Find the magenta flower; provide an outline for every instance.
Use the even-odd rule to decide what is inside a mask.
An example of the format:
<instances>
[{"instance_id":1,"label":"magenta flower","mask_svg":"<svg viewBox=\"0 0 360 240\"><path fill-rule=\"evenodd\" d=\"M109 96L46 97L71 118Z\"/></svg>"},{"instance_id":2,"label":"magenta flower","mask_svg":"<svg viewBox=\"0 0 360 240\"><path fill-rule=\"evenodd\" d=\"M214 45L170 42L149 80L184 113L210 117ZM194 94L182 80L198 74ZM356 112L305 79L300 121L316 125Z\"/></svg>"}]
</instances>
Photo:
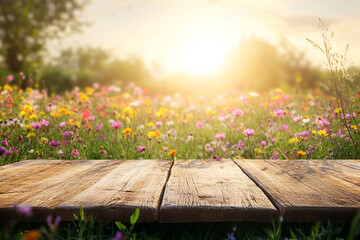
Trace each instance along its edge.
<instances>
[{"instance_id":1,"label":"magenta flower","mask_svg":"<svg viewBox=\"0 0 360 240\"><path fill-rule=\"evenodd\" d=\"M95 116L89 116L87 119L87 120L92 121L96 120L95 119Z\"/></svg>"},{"instance_id":2,"label":"magenta flower","mask_svg":"<svg viewBox=\"0 0 360 240\"><path fill-rule=\"evenodd\" d=\"M6 78L7 82L9 83L13 81L14 80L14 76L12 75L8 75Z\"/></svg>"},{"instance_id":3,"label":"magenta flower","mask_svg":"<svg viewBox=\"0 0 360 240\"><path fill-rule=\"evenodd\" d=\"M21 135L19 135L18 140L18 141L22 141L23 140L23 136Z\"/></svg>"},{"instance_id":4,"label":"magenta flower","mask_svg":"<svg viewBox=\"0 0 360 240\"><path fill-rule=\"evenodd\" d=\"M283 117L284 115L284 111L281 109L275 109L273 112L276 117Z\"/></svg>"},{"instance_id":5,"label":"magenta flower","mask_svg":"<svg viewBox=\"0 0 360 240\"><path fill-rule=\"evenodd\" d=\"M59 146L60 144L60 143L56 141L53 141L49 142L49 145L54 148Z\"/></svg>"},{"instance_id":6,"label":"magenta flower","mask_svg":"<svg viewBox=\"0 0 360 240\"><path fill-rule=\"evenodd\" d=\"M199 130L200 129L204 127L202 122L200 121L199 120L196 124L196 126Z\"/></svg>"},{"instance_id":7,"label":"magenta flower","mask_svg":"<svg viewBox=\"0 0 360 240\"><path fill-rule=\"evenodd\" d=\"M218 155L214 155L212 158L216 160L217 159L219 158Z\"/></svg>"},{"instance_id":8,"label":"magenta flower","mask_svg":"<svg viewBox=\"0 0 360 240\"><path fill-rule=\"evenodd\" d=\"M57 126L60 128L62 128L66 126L66 122L62 122Z\"/></svg>"},{"instance_id":9,"label":"magenta flower","mask_svg":"<svg viewBox=\"0 0 360 240\"><path fill-rule=\"evenodd\" d=\"M266 141L261 141L260 143L262 147L265 147L266 145Z\"/></svg>"},{"instance_id":10,"label":"magenta flower","mask_svg":"<svg viewBox=\"0 0 360 240\"><path fill-rule=\"evenodd\" d=\"M245 131L243 132L245 136L250 136L254 135L254 130L252 129L245 129L247 130L243 130Z\"/></svg>"},{"instance_id":11,"label":"magenta flower","mask_svg":"<svg viewBox=\"0 0 360 240\"><path fill-rule=\"evenodd\" d=\"M232 114L235 116L243 116L244 114L244 112L243 111L239 109L236 109L232 111Z\"/></svg>"},{"instance_id":12,"label":"magenta flower","mask_svg":"<svg viewBox=\"0 0 360 240\"><path fill-rule=\"evenodd\" d=\"M74 157L78 155L79 155L79 153L75 148L71 153L73 156Z\"/></svg>"},{"instance_id":13,"label":"magenta flower","mask_svg":"<svg viewBox=\"0 0 360 240\"><path fill-rule=\"evenodd\" d=\"M138 146L137 149L139 152L144 153L146 150L146 148L142 146Z\"/></svg>"},{"instance_id":14,"label":"magenta flower","mask_svg":"<svg viewBox=\"0 0 360 240\"><path fill-rule=\"evenodd\" d=\"M28 205L22 206L18 206L15 202L14 206L18 211L19 213L28 217L31 217L33 215L32 208L31 206L26 206Z\"/></svg>"},{"instance_id":15,"label":"magenta flower","mask_svg":"<svg viewBox=\"0 0 360 240\"><path fill-rule=\"evenodd\" d=\"M121 122L113 122L112 125L113 128L117 129L121 128L122 125Z\"/></svg>"},{"instance_id":16,"label":"magenta flower","mask_svg":"<svg viewBox=\"0 0 360 240\"><path fill-rule=\"evenodd\" d=\"M31 126L35 129L40 129L42 125L40 124L42 123L32 123Z\"/></svg>"},{"instance_id":17,"label":"magenta flower","mask_svg":"<svg viewBox=\"0 0 360 240\"><path fill-rule=\"evenodd\" d=\"M285 131L289 128L286 124L282 124L282 130Z\"/></svg>"},{"instance_id":18,"label":"magenta flower","mask_svg":"<svg viewBox=\"0 0 360 240\"><path fill-rule=\"evenodd\" d=\"M5 147L6 146L8 145L7 141L5 140L4 139L1 143L1 145Z\"/></svg>"},{"instance_id":19,"label":"magenta flower","mask_svg":"<svg viewBox=\"0 0 360 240\"><path fill-rule=\"evenodd\" d=\"M49 121L47 121L44 119L43 118L40 122L41 125L44 126L48 127L49 125Z\"/></svg>"},{"instance_id":20,"label":"magenta flower","mask_svg":"<svg viewBox=\"0 0 360 240\"><path fill-rule=\"evenodd\" d=\"M123 236L122 232L118 231L117 231L115 235L111 240L122 240Z\"/></svg>"},{"instance_id":21,"label":"magenta flower","mask_svg":"<svg viewBox=\"0 0 360 240\"><path fill-rule=\"evenodd\" d=\"M225 138L225 134L221 133L220 134L216 134L215 137L217 139L224 139Z\"/></svg>"},{"instance_id":22,"label":"magenta flower","mask_svg":"<svg viewBox=\"0 0 360 240\"><path fill-rule=\"evenodd\" d=\"M1 146L0 147L0 158L7 150L7 149Z\"/></svg>"},{"instance_id":23,"label":"magenta flower","mask_svg":"<svg viewBox=\"0 0 360 240\"><path fill-rule=\"evenodd\" d=\"M99 131L103 128L103 124L101 122L100 124L96 124L95 127L96 131L99 132L101 132Z\"/></svg>"},{"instance_id":24,"label":"magenta flower","mask_svg":"<svg viewBox=\"0 0 360 240\"><path fill-rule=\"evenodd\" d=\"M73 132L71 131L65 131L65 133L63 135L64 138L71 137L73 136Z\"/></svg>"}]
</instances>

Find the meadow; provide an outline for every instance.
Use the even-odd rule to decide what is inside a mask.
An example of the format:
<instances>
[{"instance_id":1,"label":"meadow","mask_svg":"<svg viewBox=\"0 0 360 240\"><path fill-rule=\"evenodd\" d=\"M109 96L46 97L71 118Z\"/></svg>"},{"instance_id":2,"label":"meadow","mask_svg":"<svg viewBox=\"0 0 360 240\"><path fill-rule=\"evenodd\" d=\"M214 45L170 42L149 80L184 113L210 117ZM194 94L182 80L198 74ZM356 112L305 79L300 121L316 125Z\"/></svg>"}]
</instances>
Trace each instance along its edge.
<instances>
[{"instance_id":1,"label":"meadow","mask_svg":"<svg viewBox=\"0 0 360 240\"><path fill-rule=\"evenodd\" d=\"M0 161L1 165L26 159L196 159L219 159L223 158L238 159L354 159L359 158L360 124L358 115L360 110L360 94L353 93L345 112L335 97L324 94L319 88L308 92L296 92L288 93L280 89L275 89L264 94L253 92L230 91L220 93L216 96L203 96L175 94L171 95L158 94L131 84L123 89L115 86L102 86L95 84L82 90L77 88L62 95L49 94L36 88L28 88L24 91L10 83L1 86L0 105L1 119L1 136Z\"/></svg>"}]
</instances>

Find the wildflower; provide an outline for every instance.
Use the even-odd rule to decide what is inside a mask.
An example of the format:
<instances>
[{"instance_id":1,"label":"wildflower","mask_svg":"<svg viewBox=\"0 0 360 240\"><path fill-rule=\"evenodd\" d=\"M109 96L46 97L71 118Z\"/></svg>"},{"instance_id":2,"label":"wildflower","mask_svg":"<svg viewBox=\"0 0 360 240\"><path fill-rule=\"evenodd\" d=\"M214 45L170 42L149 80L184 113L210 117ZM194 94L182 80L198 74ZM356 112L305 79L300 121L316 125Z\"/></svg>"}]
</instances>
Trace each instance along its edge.
<instances>
[{"instance_id":1,"label":"wildflower","mask_svg":"<svg viewBox=\"0 0 360 240\"><path fill-rule=\"evenodd\" d=\"M6 146L8 145L7 141L5 140L4 139L1 143L1 145L5 147Z\"/></svg>"},{"instance_id":2,"label":"wildflower","mask_svg":"<svg viewBox=\"0 0 360 240\"><path fill-rule=\"evenodd\" d=\"M58 228L61 221L61 217L59 216L57 216L54 220L52 215L48 215L46 219L46 221L49 227L52 232L56 231L57 227Z\"/></svg>"},{"instance_id":3,"label":"wildflower","mask_svg":"<svg viewBox=\"0 0 360 240\"><path fill-rule=\"evenodd\" d=\"M196 126L199 130L200 129L204 127L202 122L200 121L199 120L196 124Z\"/></svg>"},{"instance_id":4,"label":"wildflower","mask_svg":"<svg viewBox=\"0 0 360 240\"><path fill-rule=\"evenodd\" d=\"M30 231L29 231L24 235L22 239L25 240L36 240L40 238L40 231L38 230L32 230Z\"/></svg>"},{"instance_id":5,"label":"wildflower","mask_svg":"<svg viewBox=\"0 0 360 240\"><path fill-rule=\"evenodd\" d=\"M190 133L190 135L188 137L188 141L193 141L194 138L192 133Z\"/></svg>"},{"instance_id":6,"label":"wildflower","mask_svg":"<svg viewBox=\"0 0 360 240\"><path fill-rule=\"evenodd\" d=\"M12 75L8 75L6 78L7 82L9 83L13 81L14 80L14 76Z\"/></svg>"},{"instance_id":7,"label":"wildflower","mask_svg":"<svg viewBox=\"0 0 360 240\"><path fill-rule=\"evenodd\" d=\"M158 121L155 123L156 127L161 127L162 126L162 122L160 121Z\"/></svg>"},{"instance_id":8,"label":"wildflower","mask_svg":"<svg viewBox=\"0 0 360 240\"><path fill-rule=\"evenodd\" d=\"M244 112L243 111L239 109L236 109L232 111L232 114L235 116L243 116L244 114Z\"/></svg>"},{"instance_id":9,"label":"wildflower","mask_svg":"<svg viewBox=\"0 0 360 240\"><path fill-rule=\"evenodd\" d=\"M243 132L245 136L252 136L254 134L254 130L252 129L245 129L247 130L243 130L245 131Z\"/></svg>"},{"instance_id":10,"label":"wildflower","mask_svg":"<svg viewBox=\"0 0 360 240\"><path fill-rule=\"evenodd\" d=\"M315 130L310 131L313 133L311 134L315 134L314 135L318 132Z\"/></svg>"},{"instance_id":11,"label":"wildflower","mask_svg":"<svg viewBox=\"0 0 360 240\"><path fill-rule=\"evenodd\" d=\"M103 128L103 124L101 122L100 124L96 124L95 127L96 131L99 132L101 132L99 131Z\"/></svg>"},{"instance_id":12,"label":"wildflower","mask_svg":"<svg viewBox=\"0 0 360 240\"><path fill-rule=\"evenodd\" d=\"M351 125L351 127L353 130L357 130L358 129L356 125Z\"/></svg>"},{"instance_id":13,"label":"wildflower","mask_svg":"<svg viewBox=\"0 0 360 240\"><path fill-rule=\"evenodd\" d=\"M75 148L71 153L73 156L74 157L78 155L79 155L79 153Z\"/></svg>"},{"instance_id":14,"label":"wildflower","mask_svg":"<svg viewBox=\"0 0 360 240\"><path fill-rule=\"evenodd\" d=\"M71 137L73 136L73 132L71 131L65 131L65 133L63 135L64 138Z\"/></svg>"},{"instance_id":15,"label":"wildflower","mask_svg":"<svg viewBox=\"0 0 360 240\"><path fill-rule=\"evenodd\" d=\"M56 141L53 141L49 142L49 145L54 148L59 146L60 144L60 143Z\"/></svg>"},{"instance_id":16,"label":"wildflower","mask_svg":"<svg viewBox=\"0 0 360 240\"><path fill-rule=\"evenodd\" d=\"M236 237L234 236L234 232L230 233L227 233L227 236L229 240L236 240Z\"/></svg>"},{"instance_id":17,"label":"wildflower","mask_svg":"<svg viewBox=\"0 0 360 240\"><path fill-rule=\"evenodd\" d=\"M276 117L283 117L284 115L284 111L281 109L275 109L273 112Z\"/></svg>"},{"instance_id":18,"label":"wildflower","mask_svg":"<svg viewBox=\"0 0 360 240\"><path fill-rule=\"evenodd\" d=\"M31 127L35 129L40 129L42 125L40 124L42 123L33 123L32 122Z\"/></svg>"},{"instance_id":19,"label":"wildflower","mask_svg":"<svg viewBox=\"0 0 360 240\"><path fill-rule=\"evenodd\" d=\"M217 134L216 133L215 138L219 140L220 139L225 139L225 134L221 133L219 134Z\"/></svg>"},{"instance_id":20,"label":"wildflower","mask_svg":"<svg viewBox=\"0 0 360 240\"><path fill-rule=\"evenodd\" d=\"M113 128L117 129L121 128L122 125L121 122L113 122L112 125Z\"/></svg>"},{"instance_id":21,"label":"wildflower","mask_svg":"<svg viewBox=\"0 0 360 240\"><path fill-rule=\"evenodd\" d=\"M27 136L27 138L35 138L36 136L36 134L32 132L33 133L29 133Z\"/></svg>"},{"instance_id":22,"label":"wildflower","mask_svg":"<svg viewBox=\"0 0 360 240\"><path fill-rule=\"evenodd\" d=\"M301 150L299 150L298 152L297 150L297 154L302 156L307 154L305 153L307 152L305 152Z\"/></svg>"},{"instance_id":23,"label":"wildflower","mask_svg":"<svg viewBox=\"0 0 360 240\"><path fill-rule=\"evenodd\" d=\"M152 138L156 136L156 135L155 131L151 131L147 133L148 138Z\"/></svg>"},{"instance_id":24,"label":"wildflower","mask_svg":"<svg viewBox=\"0 0 360 240\"><path fill-rule=\"evenodd\" d=\"M146 150L146 148L142 146L138 146L137 149L140 153L144 153Z\"/></svg>"},{"instance_id":25,"label":"wildflower","mask_svg":"<svg viewBox=\"0 0 360 240\"><path fill-rule=\"evenodd\" d=\"M336 114L338 114L343 111L342 110L341 108L337 108L333 110L335 111L333 112Z\"/></svg>"},{"instance_id":26,"label":"wildflower","mask_svg":"<svg viewBox=\"0 0 360 240\"><path fill-rule=\"evenodd\" d=\"M132 129L128 127L128 128L125 129L121 132L124 134L128 134L129 136L132 131Z\"/></svg>"},{"instance_id":27,"label":"wildflower","mask_svg":"<svg viewBox=\"0 0 360 240\"><path fill-rule=\"evenodd\" d=\"M292 143L299 142L299 139L295 138L291 138L290 140L289 138L289 143Z\"/></svg>"},{"instance_id":28,"label":"wildflower","mask_svg":"<svg viewBox=\"0 0 360 240\"><path fill-rule=\"evenodd\" d=\"M47 121L44 119L43 118L40 122L41 125L44 126L48 127L49 125L49 121Z\"/></svg>"},{"instance_id":29,"label":"wildflower","mask_svg":"<svg viewBox=\"0 0 360 240\"><path fill-rule=\"evenodd\" d=\"M266 145L266 141L261 141L260 143L262 147L265 147Z\"/></svg>"},{"instance_id":30,"label":"wildflower","mask_svg":"<svg viewBox=\"0 0 360 240\"><path fill-rule=\"evenodd\" d=\"M218 155L215 155L211 158L215 160L219 158Z\"/></svg>"},{"instance_id":31,"label":"wildflower","mask_svg":"<svg viewBox=\"0 0 360 240\"><path fill-rule=\"evenodd\" d=\"M173 156L178 152L176 150L173 150L169 152L168 154L169 156Z\"/></svg>"},{"instance_id":32,"label":"wildflower","mask_svg":"<svg viewBox=\"0 0 360 240\"><path fill-rule=\"evenodd\" d=\"M0 147L0 158L7 150L7 149L1 146Z\"/></svg>"},{"instance_id":33,"label":"wildflower","mask_svg":"<svg viewBox=\"0 0 360 240\"><path fill-rule=\"evenodd\" d=\"M116 235L110 240L122 240L123 239L123 235L122 232L118 231L114 234Z\"/></svg>"},{"instance_id":34,"label":"wildflower","mask_svg":"<svg viewBox=\"0 0 360 240\"><path fill-rule=\"evenodd\" d=\"M40 144L43 144L47 142L49 140L47 138L43 137L41 137L40 142Z\"/></svg>"},{"instance_id":35,"label":"wildflower","mask_svg":"<svg viewBox=\"0 0 360 240\"><path fill-rule=\"evenodd\" d=\"M152 122L150 122L146 124L147 127L152 128L154 125L154 123Z\"/></svg>"},{"instance_id":36,"label":"wildflower","mask_svg":"<svg viewBox=\"0 0 360 240\"><path fill-rule=\"evenodd\" d=\"M32 119L32 120L37 118L37 115L36 114L32 114L28 117L31 119Z\"/></svg>"},{"instance_id":37,"label":"wildflower","mask_svg":"<svg viewBox=\"0 0 360 240\"><path fill-rule=\"evenodd\" d=\"M15 202L14 206L20 214L24 215L29 217L33 215L32 208L33 207L26 205L22 206L18 206Z\"/></svg>"},{"instance_id":38,"label":"wildflower","mask_svg":"<svg viewBox=\"0 0 360 240\"><path fill-rule=\"evenodd\" d=\"M329 134L325 131L327 130L319 130L318 133L320 136L326 136Z\"/></svg>"},{"instance_id":39,"label":"wildflower","mask_svg":"<svg viewBox=\"0 0 360 240\"><path fill-rule=\"evenodd\" d=\"M262 151L260 149L256 148L254 149L256 153L262 153Z\"/></svg>"}]
</instances>

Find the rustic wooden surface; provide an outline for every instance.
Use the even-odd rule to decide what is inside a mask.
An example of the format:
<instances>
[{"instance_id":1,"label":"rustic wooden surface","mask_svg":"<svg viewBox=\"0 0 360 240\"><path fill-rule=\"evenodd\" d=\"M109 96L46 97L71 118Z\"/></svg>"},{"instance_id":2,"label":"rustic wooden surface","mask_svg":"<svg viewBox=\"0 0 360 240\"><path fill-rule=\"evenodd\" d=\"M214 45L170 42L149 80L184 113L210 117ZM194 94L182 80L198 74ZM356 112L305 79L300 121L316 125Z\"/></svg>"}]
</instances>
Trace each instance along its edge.
<instances>
[{"instance_id":1,"label":"rustic wooden surface","mask_svg":"<svg viewBox=\"0 0 360 240\"><path fill-rule=\"evenodd\" d=\"M136 208L140 208L140 216L139 221L152 222L158 220L158 211L161 195L167 179L170 166L170 161L158 160L127 160L95 184L78 194L72 197L55 208L55 213L66 219L73 219L73 213L77 213L81 204L87 212L97 216L98 220L102 220L115 221L113 220L129 221L130 216L132 215Z\"/></svg>"},{"instance_id":2,"label":"rustic wooden surface","mask_svg":"<svg viewBox=\"0 0 360 240\"><path fill-rule=\"evenodd\" d=\"M359 170L354 171L359 165L360 161L353 161L348 164L341 164L345 161L321 160L312 161L296 160L285 161L277 160L236 160L236 162L248 175L267 195L283 215L285 221L301 222L332 219L339 221L345 220L349 222L360 208L360 203ZM348 166L352 170L347 169Z\"/></svg>"},{"instance_id":3,"label":"rustic wooden surface","mask_svg":"<svg viewBox=\"0 0 360 240\"><path fill-rule=\"evenodd\" d=\"M73 220L73 213L78 213L80 204L84 206L85 213L94 214L99 221L127 221L136 208L140 208L140 222L203 222L226 221L253 221L262 222L277 219L279 215L284 215L284 221L300 222L332 219L350 221L360 206L360 160L235 160L178 160L173 164L165 160L27 160L0 167L0 221L6 221L12 218L31 221L42 221L50 214L60 215L65 220ZM14 207L14 202L20 206L29 205L33 207L34 216L25 219Z\"/></svg>"},{"instance_id":4,"label":"rustic wooden surface","mask_svg":"<svg viewBox=\"0 0 360 240\"><path fill-rule=\"evenodd\" d=\"M168 181L160 210L160 222L193 222L204 221L211 222L234 221L270 221L276 218L277 214L276 209L261 190L240 170L232 160L177 160L171 170L170 177Z\"/></svg>"}]
</instances>

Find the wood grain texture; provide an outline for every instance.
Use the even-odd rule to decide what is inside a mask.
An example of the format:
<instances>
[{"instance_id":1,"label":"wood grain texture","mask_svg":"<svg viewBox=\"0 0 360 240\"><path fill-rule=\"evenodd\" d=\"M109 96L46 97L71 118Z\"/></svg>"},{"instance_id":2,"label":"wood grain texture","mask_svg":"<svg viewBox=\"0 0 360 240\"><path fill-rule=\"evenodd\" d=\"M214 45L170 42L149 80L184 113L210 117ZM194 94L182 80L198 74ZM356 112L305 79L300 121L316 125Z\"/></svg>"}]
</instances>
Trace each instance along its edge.
<instances>
[{"instance_id":1,"label":"wood grain texture","mask_svg":"<svg viewBox=\"0 0 360 240\"><path fill-rule=\"evenodd\" d=\"M21 168L14 167L13 171L7 171L3 174L1 170L0 195L0 214L7 215L15 213L13 206L15 202L20 206L32 206L34 211L34 215L32 219L38 220L42 220L49 214L53 214L53 208L63 202L94 184L116 167L122 163L121 161L99 160L92 161L84 160L74 160L70 161L60 160L41 160L37 162L25 165ZM18 175L15 174L19 171Z\"/></svg>"},{"instance_id":2,"label":"wood grain texture","mask_svg":"<svg viewBox=\"0 0 360 240\"><path fill-rule=\"evenodd\" d=\"M332 160L321 160L324 162L314 161L292 160L288 161L278 160L236 160L236 162L263 190L277 207L284 216L285 221L303 222L332 219L338 221L350 221L360 207L360 189L357 182L360 171L355 177L356 171L348 173L344 167L340 172L335 169L337 165L343 163ZM346 178L354 176L354 180L349 180ZM356 167L360 162L352 162ZM347 176L343 178L341 171ZM324 167L318 168L320 163Z\"/></svg>"},{"instance_id":3,"label":"wood grain texture","mask_svg":"<svg viewBox=\"0 0 360 240\"><path fill-rule=\"evenodd\" d=\"M265 195L238 167L232 160L177 160L171 170L171 174L166 187L160 211L160 222L211 222L234 221L260 221L258 222L270 221L278 216L275 208Z\"/></svg>"},{"instance_id":4,"label":"wood grain texture","mask_svg":"<svg viewBox=\"0 0 360 240\"><path fill-rule=\"evenodd\" d=\"M73 213L77 213L80 205L83 205L85 213L95 215L98 220L102 220L113 221L118 220L127 222L137 207L140 208L140 222L152 222L158 220L158 210L161 199L162 192L167 179L169 170L171 165L171 161L159 160L127 160L95 184L64 202L55 209L55 213L63 217L63 219L73 219Z\"/></svg>"}]
</instances>

